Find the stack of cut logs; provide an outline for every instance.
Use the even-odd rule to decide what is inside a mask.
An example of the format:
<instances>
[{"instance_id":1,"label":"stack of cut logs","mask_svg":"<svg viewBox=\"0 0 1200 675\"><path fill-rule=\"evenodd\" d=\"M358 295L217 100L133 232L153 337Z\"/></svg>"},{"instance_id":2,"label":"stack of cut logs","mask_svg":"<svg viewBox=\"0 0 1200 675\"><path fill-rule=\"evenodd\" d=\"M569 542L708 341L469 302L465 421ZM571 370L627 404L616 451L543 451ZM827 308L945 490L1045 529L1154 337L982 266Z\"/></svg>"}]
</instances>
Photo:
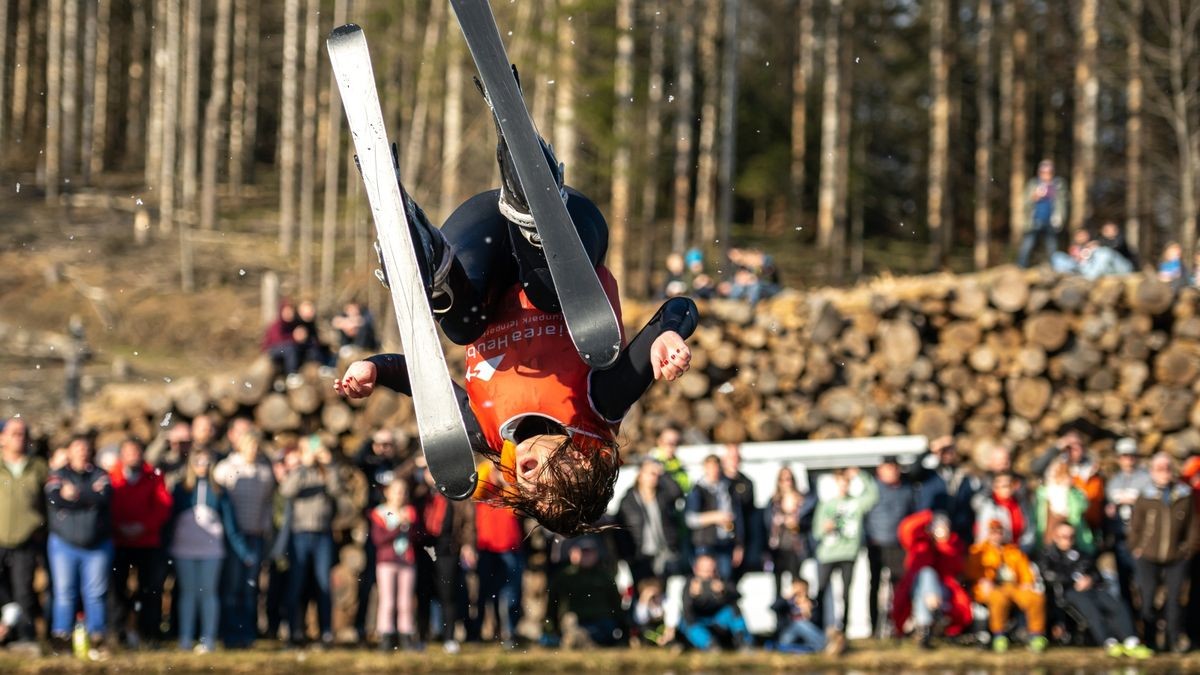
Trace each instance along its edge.
<instances>
[{"instance_id":1,"label":"stack of cut logs","mask_svg":"<svg viewBox=\"0 0 1200 675\"><path fill-rule=\"evenodd\" d=\"M670 422L717 442L919 434L934 436L955 432L969 440L1006 440L1024 453L1050 443L1061 424L1082 417L1115 434L1136 436L1144 452L1161 448L1180 455L1200 446L1200 292L1193 288L1177 291L1149 276L1110 277L1094 280L1000 267L979 275L881 279L848 290L788 291L752 309L742 302L716 301L701 305L703 319L692 341L692 370L672 384L658 383L626 419L620 441L634 451L648 446L660 426ZM377 427L388 425L414 436L411 401L384 390L365 401L344 401L314 369L304 371L301 384L276 390L270 363L262 359L240 374L184 377L165 385L109 385L87 408L84 419L89 426L148 435L168 412L188 418L209 409L225 416L249 412L266 432L325 430L349 447ZM654 308L626 309L627 319L634 332ZM461 364L461 349L450 347L449 362Z\"/></svg>"}]
</instances>

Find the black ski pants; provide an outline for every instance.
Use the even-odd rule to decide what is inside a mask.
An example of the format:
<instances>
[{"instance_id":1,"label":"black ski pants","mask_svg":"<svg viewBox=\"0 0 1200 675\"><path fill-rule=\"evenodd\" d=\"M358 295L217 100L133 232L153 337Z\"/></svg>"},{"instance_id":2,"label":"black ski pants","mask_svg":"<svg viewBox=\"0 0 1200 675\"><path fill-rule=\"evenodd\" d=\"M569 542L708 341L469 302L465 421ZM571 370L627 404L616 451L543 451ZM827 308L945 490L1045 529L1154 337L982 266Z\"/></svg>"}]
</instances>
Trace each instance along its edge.
<instances>
[{"instance_id":1,"label":"black ski pants","mask_svg":"<svg viewBox=\"0 0 1200 675\"><path fill-rule=\"evenodd\" d=\"M483 333L490 321L488 303L495 295L517 283L522 283L531 303L546 312L561 312L544 250L529 243L516 226L503 217L498 208L499 190L491 190L471 197L453 212L442 227L442 232L454 249L456 264L452 266L449 281L454 298L450 311L438 316L443 331L455 344L468 345ZM593 267L603 262L608 244L608 226L598 207L588 198L572 188L567 188L567 208Z\"/></svg>"}]
</instances>

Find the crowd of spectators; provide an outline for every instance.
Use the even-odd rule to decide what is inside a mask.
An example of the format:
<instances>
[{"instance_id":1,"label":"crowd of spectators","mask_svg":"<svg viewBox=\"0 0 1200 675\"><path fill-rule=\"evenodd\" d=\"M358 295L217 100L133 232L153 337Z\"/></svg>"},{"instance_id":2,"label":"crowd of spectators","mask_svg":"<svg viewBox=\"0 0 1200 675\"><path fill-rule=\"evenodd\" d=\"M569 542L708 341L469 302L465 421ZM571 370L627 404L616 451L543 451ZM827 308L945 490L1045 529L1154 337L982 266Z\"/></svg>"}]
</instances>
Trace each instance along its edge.
<instances>
[{"instance_id":1,"label":"crowd of spectators","mask_svg":"<svg viewBox=\"0 0 1200 675\"><path fill-rule=\"evenodd\" d=\"M718 265L722 272L728 271L727 280L722 280L707 272L703 252L695 247L683 253L673 252L666 257L666 278L661 295L665 297L686 296L700 299L725 298L747 301L752 306L779 293L781 286L779 272L772 256L758 249L734 247L728 250L726 267Z\"/></svg>"},{"instance_id":2,"label":"crowd of spectators","mask_svg":"<svg viewBox=\"0 0 1200 675\"><path fill-rule=\"evenodd\" d=\"M433 643L454 654L462 641L495 640L510 648L532 641L560 648L642 645L841 653L844 649L856 560L868 561L870 630L880 640L909 636L924 647L961 639L1002 652L1019 643L1039 652L1054 644L1096 644L1113 656L1142 657L1199 644L1200 457L1193 457L1181 472L1172 456L1156 453L1143 467L1133 438L1116 442L1117 468L1109 473L1089 452L1086 433L1073 426L1030 462L1028 477L1015 473L1009 448L992 446L979 468L962 458L953 438L932 439L926 455L908 468L888 457L871 471L849 467L825 475L828 491L798 484L796 467L781 466L770 498L756 501L754 484L742 471L738 445L708 457L692 481L677 457L681 431L667 427L645 453L608 529L567 542L531 528L511 511L481 503L449 501L436 492L420 458L390 430L380 429L346 456L316 435L267 439L248 418L223 421L205 415L171 425L147 446L134 437L96 453L91 437L81 434L50 453L30 442L25 419L8 419L0 433L0 644L69 653L73 635L85 633L95 658L115 649L179 648L203 654L219 647L241 650L263 639L327 649L338 643L333 617L334 569L346 543L360 542L366 563L355 581L354 644L409 651ZM752 634L742 610L739 582L749 572L772 573L776 597L752 599L777 613L772 635ZM543 616L534 622L523 579L534 553L545 576ZM627 565L632 584L625 592L617 584L617 562ZM667 589L675 582L679 612L670 612Z\"/></svg>"},{"instance_id":3,"label":"crowd of spectators","mask_svg":"<svg viewBox=\"0 0 1200 675\"><path fill-rule=\"evenodd\" d=\"M328 332L336 344L330 344L321 337L323 333L315 304L310 300L303 300L298 303L286 299L280 302L276 318L268 326L261 341L261 350L270 357L279 373L286 376L296 375L305 363L314 363L326 368L334 366L342 350L353 349L368 352L378 351L379 346L372 314L363 304L349 301L328 324Z\"/></svg>"}]
</instances>

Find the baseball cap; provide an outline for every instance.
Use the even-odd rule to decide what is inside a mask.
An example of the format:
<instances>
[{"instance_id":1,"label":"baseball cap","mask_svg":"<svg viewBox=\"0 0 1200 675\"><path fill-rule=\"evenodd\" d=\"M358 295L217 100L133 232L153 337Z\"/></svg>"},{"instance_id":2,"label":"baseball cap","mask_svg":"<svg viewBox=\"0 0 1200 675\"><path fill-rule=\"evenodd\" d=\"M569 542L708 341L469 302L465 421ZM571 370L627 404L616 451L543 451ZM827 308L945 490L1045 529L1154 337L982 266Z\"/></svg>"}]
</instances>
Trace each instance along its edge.
<instances>
[{"instance_id":1,"label":"baseball cap","mask_svg":"<svg viewBox=\"0 0 1200 675\"><path fill-rule=\"evenodd\" d=\"M1115 445L1115 450L1117 455L1134 455L1138 454L1138 447L1136 441L1132 438L1125 437L1118 439Z\"/></svg>"}]
</instances>

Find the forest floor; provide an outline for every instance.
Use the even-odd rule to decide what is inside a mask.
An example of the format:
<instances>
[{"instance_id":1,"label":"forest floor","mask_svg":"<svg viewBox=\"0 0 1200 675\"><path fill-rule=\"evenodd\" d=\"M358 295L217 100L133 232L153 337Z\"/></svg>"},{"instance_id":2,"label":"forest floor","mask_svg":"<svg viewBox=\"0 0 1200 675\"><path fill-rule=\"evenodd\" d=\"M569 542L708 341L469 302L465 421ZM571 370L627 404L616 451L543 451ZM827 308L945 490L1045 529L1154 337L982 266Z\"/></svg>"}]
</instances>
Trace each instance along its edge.
<instances>
[{"instance_id":1,"label":"forest floor","mask_svg":"<svg viewBox=\"0 0 1200 675\"><path fill-rule=\"evenodd\" d=\"M419 653L383 654L373 650L349 649L281 651L263 648L234 652L217 652L203 656L169 651L117 654L99 662L87 662L65 657L23 658L0 650L0 672L17 673L93 672L97 673L142 672L198 673L203 672L258 673L479 672L731 672L844 672L971 673L988 672L1019 673L1073 672L1078 673L1175 673L1200 671L1200 653L1183 656L1159 656L1143 661L1109 659L1098 649L1053 649L1039 656L1019 649L1000 656L977 648L941 647L927 652L907 643L899 646L866 641L852 643L850 650L840 658L817 655L792 655L758 650L744 653L677 653L663 649L595 649L575 652L536 648L505 650L495 645L465 646L460 654L451 657L435 647Z\"/></svg>"}]
</instances>

